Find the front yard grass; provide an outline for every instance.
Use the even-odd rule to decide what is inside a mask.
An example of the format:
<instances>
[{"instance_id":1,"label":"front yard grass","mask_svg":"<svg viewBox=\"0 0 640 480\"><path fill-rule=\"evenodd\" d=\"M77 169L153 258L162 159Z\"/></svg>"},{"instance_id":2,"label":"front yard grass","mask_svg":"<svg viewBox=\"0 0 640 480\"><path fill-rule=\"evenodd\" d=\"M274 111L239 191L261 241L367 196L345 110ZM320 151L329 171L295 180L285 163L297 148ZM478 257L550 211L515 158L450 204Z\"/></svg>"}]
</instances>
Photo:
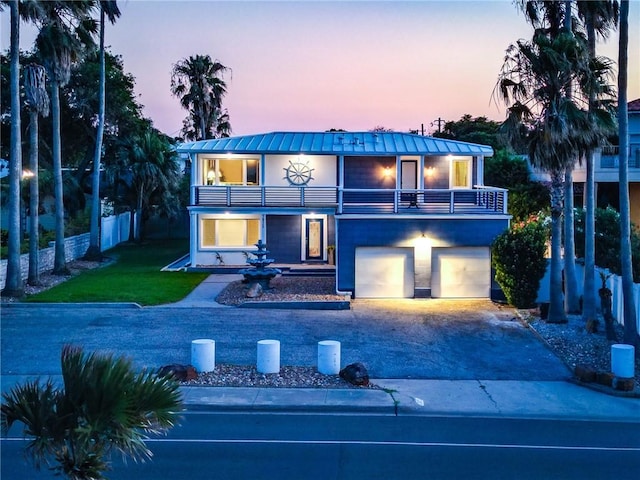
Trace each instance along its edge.
<instances>
[{"instance_id":1,"label":"front yard grass","mask_svg":"<svg viewBox=\"0 0 640 480\"><path fill-rule=\"evenodd\" d=\"M184 255L188 249L187 240L163 240L161 241L149 241L142 244L121 245L104 253L115 262L111 264L84 272L50 289L26 298L30 302L60 302L65 303L76 302L80 303L91 302L133 302L147 306L171 303L181 300L207 277L208 273L162 272L161 268Z\"/></svg>"}]
</instances>

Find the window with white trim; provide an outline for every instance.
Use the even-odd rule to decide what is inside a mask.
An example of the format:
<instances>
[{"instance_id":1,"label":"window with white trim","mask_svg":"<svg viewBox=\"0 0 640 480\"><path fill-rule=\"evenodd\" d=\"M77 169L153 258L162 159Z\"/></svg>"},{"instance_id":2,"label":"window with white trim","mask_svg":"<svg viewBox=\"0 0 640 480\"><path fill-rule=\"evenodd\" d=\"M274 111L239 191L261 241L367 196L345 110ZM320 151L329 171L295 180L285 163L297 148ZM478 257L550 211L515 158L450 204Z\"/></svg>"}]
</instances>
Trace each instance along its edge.
<instances>
[{"instance_id":1,"label":"window with white trim","mask_svg":"<svg viewBox=\"0 0 640 480\"><path fill-rule=\"evenodd\" d=\"M214 159L205 159L203 166L203 185L259 185L259 160L248 158L216 158Z\"/></svg>"},{"instance_id":2,"label":"window with white trim","mask_svg":"<svg viewBox=\"0 0 640 480\"><path fill-rule=\"evenodd\" d=\"M451 162L451 188L471 188L471 161L468 159L453 159Z\"/></svg>"},{"instance_id":3,"label":"window with white trim","mask_svg":"<svg viewBox=\"0 0 640 480\"><path fill-rule=\"evenodd\" d=\"M258 242L260 235L260 219L249 219L235 218L231 219L205 218L201 220L201 248L216 247L244 247L251 246Z\"/></svg>"}]
</instances>

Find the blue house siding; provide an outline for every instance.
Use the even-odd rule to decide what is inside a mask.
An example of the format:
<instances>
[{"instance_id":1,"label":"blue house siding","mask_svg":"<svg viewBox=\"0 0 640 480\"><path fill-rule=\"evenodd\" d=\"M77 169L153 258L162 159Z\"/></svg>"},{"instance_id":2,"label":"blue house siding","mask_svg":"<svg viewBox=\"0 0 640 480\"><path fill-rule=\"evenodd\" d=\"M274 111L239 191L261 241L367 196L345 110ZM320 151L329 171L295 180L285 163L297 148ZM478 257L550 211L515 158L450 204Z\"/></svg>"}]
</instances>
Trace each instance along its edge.
<instances>
[{"instance_id":1,"label":"blue house siding","mask_svg":"<svg viewBox=\"0 0 640 480\"><path fill-rule=\"evenodd\" d=\"M267 215L266 220L266 237L267 248L270 252L269 257L275 259L276 263L300 263L301 257L301 220L299 216L295 215Z\"/></svg>"},{"instance_id":2,"label":"blue house siding","mask_svg":"<svg viewBox=\"0 0 640 480\"><path fill-rule=\"evenodd\" d=\"M379 157L371 156L355 157L349 156L344 158L344 188L351 189L394 189L396 186L396 157ZM371 196L365 193L349 192L345 192L344 197L344 202L357 203L366 203L371 201ZM380 201L393 202L393 193L389 192L388 194L375 196L376 201ZM393 174L385 178L382 173L385 168L389 168Z\"/></svg>"},{"instance_id":3,"label":"blue house siding","mask_svg":"<svg viewBox=\"0 0 640 480\"><path fill-rule=\"evenodd\" d=\"M508 227L508 219L504 218L496 219L487 218L479 219L432 219L338 219L337 223L338 289L344 291L353 291L355 287L355 253L356 247L368 246L372 247L389 246L409 246L418 238L424 235L432 241L434 247L465 247L490 246L495 237Z\"/></svg>"}]
</instances>

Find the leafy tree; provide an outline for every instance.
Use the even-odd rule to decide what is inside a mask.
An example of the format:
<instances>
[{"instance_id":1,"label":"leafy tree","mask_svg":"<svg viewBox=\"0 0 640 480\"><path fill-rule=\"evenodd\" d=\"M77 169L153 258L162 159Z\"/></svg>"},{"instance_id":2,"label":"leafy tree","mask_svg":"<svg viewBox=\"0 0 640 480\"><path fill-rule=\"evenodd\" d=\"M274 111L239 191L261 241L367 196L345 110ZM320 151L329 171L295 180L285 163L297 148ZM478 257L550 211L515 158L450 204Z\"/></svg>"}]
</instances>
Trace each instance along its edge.
<instances>
[{"instance_id":1,"label":"leafy tree","mask_svg":"<svg viewBox=\"0 0 640 480\"><path fill-rule=\"evenodd\" d=\"M5 435L16 421L23 423L26 436L30 438L26 450L39 470L43 462L55 461L56 465L52 468L57 474L73 480L104 479L103 473L109 469L109 456L117 451L124 457L143 460L151 458L152 454L144 442L148 435L166 431L175 425L181 404L178 384L171 379L147 372L135 373L129 360L108 355L85 354L82 349L66 346L61 355L63 388L56 387L50 379L42 384L38 379L15 387L3 395L1 410L2 431Z\"/></svg>"},{"instance_id":2,"label":"leafy tree","mask_svg":"<svg viewBox=\"0 0 640 480\"><path fill-rule=\"evenodd\" d=\"M196 55L180 61L173 66L171 81L171 93L180 99L181 106L188 111L188 116L184 123L183 132L185 139L196 140L228 136L231 130L227 111L222 109L222 101L227 91L227 85L222 76L230 69L218 61L212 61L210 55Z\"/></svg>"},{"instance_id":3,"label":"leafy tree","mask_svg":"<svg viewBox=\"0 0 640 480\"><path fill-rule=\"evenodd\" d=\"M108 19L113 24L120 15L120 11L115 0L102 0L100 3L100 31L99 40L100 44L99 48L100 62L100 86L98 120L93 166L92 185L92 198L90 232L90 243L84 258L93 259L102 259L100 244L99 231L100 217L100 206L101 202L100 193L100 171L102 151L102 146L105 122L106 82L106 72L105 49L104 43L105 37L105 20Z\"/></svg>"},{"instance_id":4,"label":"leafy tree","mask_svg":"<svg viewBox=\"0 0 640 480\"><path fill-rule=\"evenodd\" d=\"M524 221L531 215L541 211L547 211L549 207L549 190L544 184L529 180L529 171L527 163L523 158L509 154L505 149L496 151L494 156L485 160L484 179L484 184L509 189L508 213L512 215L515 222Z\"/></svg>"},{"instance_id":5,"label":"leafy tree","mask_svg":"<svg viewBox=\"0 0 640 480\"><path fill-rule=\"evenodd\" d=\"M459 121L451 121L445 122L444 127L441 131L433 133L434 137L457 140L467 142L492 146L497 151L507 148L506 139L500 132L501 123L490 120L483 116L477 117L473 117L469 114L464 114Z\"/></svg>"},{"instance_id":6,"label":"leafy tree","mask_svg":"<svg viewBox=\"0 0 640 480\"><path fill-rule=\"evenodd\" d=\"M598 267L608 269L617 275L621 275L621 254L619 241L621 229L621 216L615 209L608 207L604 209L596 208L595 213L595 239L594 243L595 263ZM575 221L576 243L576 254L580 259L585 257L585 238L587 234L586 223L587 216L585 209L576 209ZM640 232L636 226L632 224L630 239L633 260L632 265L634 281L640 284Z\"/></svg>"},{"instance_id":7,"label":"leafy tree","mask_svg":"<svg viewBox=\"0 0 640 480\"><path fill-rule=\"evenodd\" d=\"M513 224L511 228L504 232L496 238L492 246L492 265L496 271L496 280L504 293L509 303L517 308L529 308L534 306L541 280L544 276L547 266L545 254L549 231L543 218L535 215L525 221Z\"/></svg>"},{"instance_id":8,"label":"leafy tree","mask_svg":"<svg viewBox=\"0 0 640 480\"><path fill-rule=\"evenodd\" d=\"M619 48L618 67L618 113L619 135L619 182L621 223L620 236L620 247L624 310L624 342L640 347L640 337L638 333L633 288L632 255L630 238L631 234L629 187L628 173L629 151L627 90L628 82L628 28L629 4L628 0L621 0L620 14Z\"/></svg>"}]
</instances>

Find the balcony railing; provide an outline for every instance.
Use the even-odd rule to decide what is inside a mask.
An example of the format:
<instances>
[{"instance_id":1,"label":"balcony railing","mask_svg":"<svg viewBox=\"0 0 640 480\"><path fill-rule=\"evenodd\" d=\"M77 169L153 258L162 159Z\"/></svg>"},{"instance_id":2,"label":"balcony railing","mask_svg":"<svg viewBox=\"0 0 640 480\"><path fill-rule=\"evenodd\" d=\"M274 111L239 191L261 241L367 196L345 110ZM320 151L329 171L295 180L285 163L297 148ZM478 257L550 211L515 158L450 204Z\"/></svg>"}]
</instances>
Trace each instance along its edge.
<instances>
[{"instance_id":1,"label":"balcony railing","mask_svg":"<svg viewBox=\"0 0 640 480\"><path fill-rule=\"evenodd\" d=\"M507 191L499 188L479 186L465 190L431 189L424 190L412 189L347 189L335 187L288 187L266 186L194 186L195 194L195 205L216 207L293 208L313 207L318 208L334 208L337 214L409 213L414 214L483 214L492 213L503 214L507 212Z\"/></svg>"},{"instance_id":2,"label":"balcony railing","mask_svg":"<svg viewBox=\"0 0 640 480\"><path fill-rule=\"evenodd\" d=\"M602 148L600 166L603 169L619 169L619 146L608 146ZM631 144L629 150L628 164L631 169L640 168L640 145L636 144Z\"/></svg>"}]
</instances>

